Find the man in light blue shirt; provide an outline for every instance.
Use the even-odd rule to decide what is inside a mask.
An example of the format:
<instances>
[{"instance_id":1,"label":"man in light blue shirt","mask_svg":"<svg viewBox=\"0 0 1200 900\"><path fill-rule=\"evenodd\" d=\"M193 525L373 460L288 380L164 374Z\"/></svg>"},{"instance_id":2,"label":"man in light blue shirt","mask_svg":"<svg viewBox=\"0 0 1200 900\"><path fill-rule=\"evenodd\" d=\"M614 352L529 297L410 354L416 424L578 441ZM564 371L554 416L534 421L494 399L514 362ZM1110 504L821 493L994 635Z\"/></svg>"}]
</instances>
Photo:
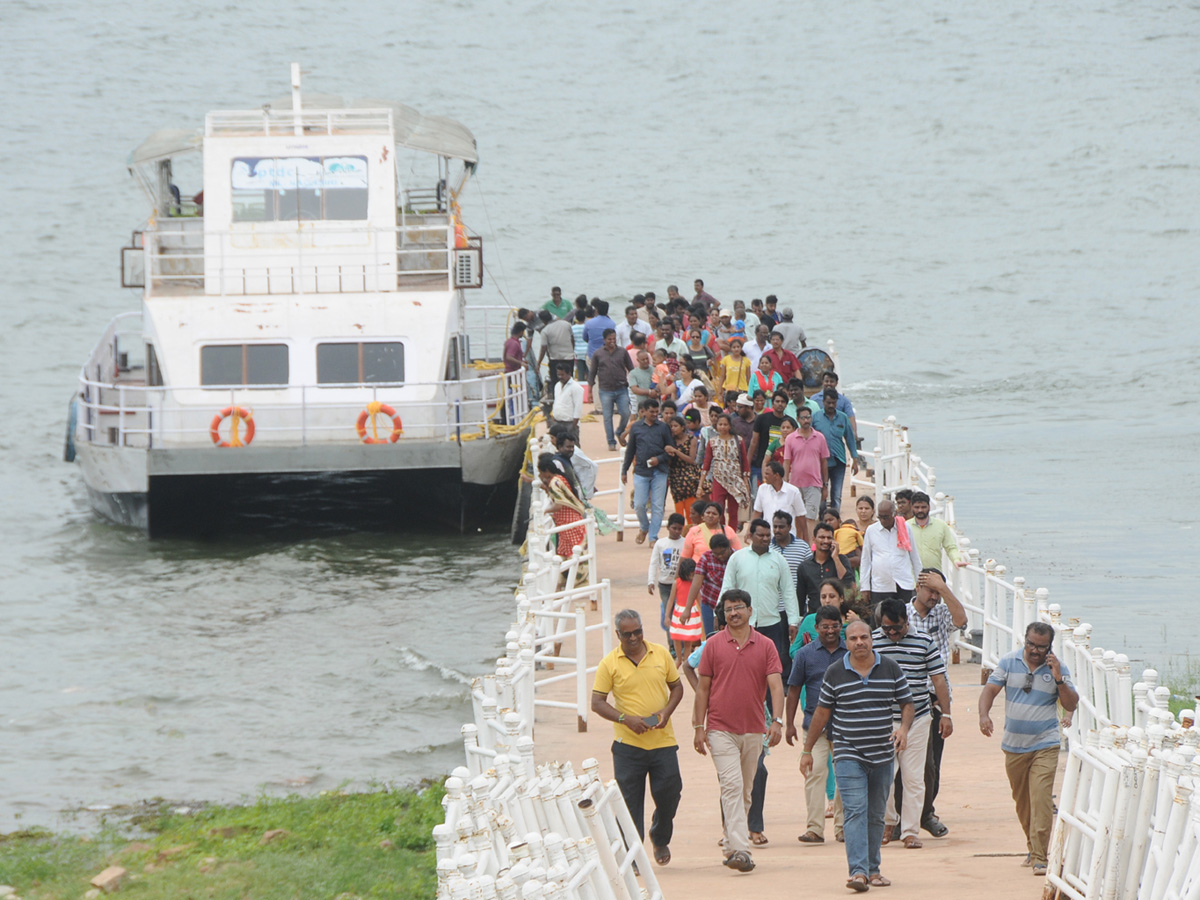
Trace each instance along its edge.
<instances>
[{"instance_id":1,"label":"man in light blue shirt","mask_svg":"<svg viewBox=\"0 0 1200 900\"><path fill-rule=\"evenodd\" d=\"M828 503L840 511L842 490L848 459L853 459L852 472L857 472L859 460L856 438L849 417L837 408L838 392L832 388L826 388L820 396L823 406L822 412L813 415L813 427L824 435L830 454L828 461Z\"/></svg>"},{"instance_id":2,"label":"man in light blue shirt","mask_svg":"<svg viewBox=\"0 0 1200 900\"><path fill-rule=\"evenodd\" d=\"M1069 672L1052 651L1054 629L1045 622L1033 622L1026 629L1023 649L1014 651L1001 658L984 687L979 703L980 730L986 736L992 736L993 728L990 712L994 699L1005 690L1005 722L1001 746L1019 820L1027 837L1028 861L1035 875L1046 875L1048 846L1053 824L1053 791L1060 743L1057 704L1069 713L1076 709L1079 698L1069 679Z\"/></svg>"}]
</instances>

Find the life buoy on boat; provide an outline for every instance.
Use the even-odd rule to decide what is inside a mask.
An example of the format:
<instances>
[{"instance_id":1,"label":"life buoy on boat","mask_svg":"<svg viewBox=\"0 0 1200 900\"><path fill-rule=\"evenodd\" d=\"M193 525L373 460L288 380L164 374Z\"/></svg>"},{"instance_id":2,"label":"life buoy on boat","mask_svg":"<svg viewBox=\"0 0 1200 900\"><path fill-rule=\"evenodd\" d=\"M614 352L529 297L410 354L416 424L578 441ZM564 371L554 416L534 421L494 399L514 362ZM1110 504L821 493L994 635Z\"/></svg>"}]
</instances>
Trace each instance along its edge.
<instances>
[{"instance_id":1,"label":"life buoy on boat","mask_svg":"<svg viewBox=\"0 0 1200 900\"><path fill-rule=\"evenodd\" d=\"M215 445L222 447L239 447L249 445L253 440L255 433L255 424L252 417L252 411L236 406L229 406L213 417L210 427L210 435ZM231 418L230 440L226 441L222 440L219 429L222 421L227 418ZM245 422L245 439L239 438L239 426L241 422Z\"/></svg>"},{"instance_id":2,"label":"life buoy on boat","mask_svg":"<svg viewBox=\"0 0 1200 900\"><path fill-rule=\"evenodd\" d=\"M375 401L368 403L367 408L360 413L356 425L356 432L364 444L378 444L398 441L403 432L402 420L391 406ZM392 430L390 435L380 437L375 420L375 416L380 414L390 417L392 421ZM369 419L371 423L371 436L367 436L367 423Z\"/></svg>"}]
</instances>

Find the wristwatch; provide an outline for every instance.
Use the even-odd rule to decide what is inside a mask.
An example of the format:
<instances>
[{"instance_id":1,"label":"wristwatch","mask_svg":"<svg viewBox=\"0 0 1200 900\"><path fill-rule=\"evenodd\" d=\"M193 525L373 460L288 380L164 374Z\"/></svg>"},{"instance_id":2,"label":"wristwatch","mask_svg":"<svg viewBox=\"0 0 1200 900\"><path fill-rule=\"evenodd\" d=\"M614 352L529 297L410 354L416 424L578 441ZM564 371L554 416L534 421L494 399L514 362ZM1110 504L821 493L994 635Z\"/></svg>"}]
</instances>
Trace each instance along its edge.
<instances>
[{"instance_id":1,"label":"wristwatch","mask_svg":"<svg viewBox=\"0 0 1200 900\"><path fill-rule=\"evenodd\" d=\"M1055 684L1060 686L1064 684L1065 683L1065 679L1055 679Z\"/></svg>"},{"instance_id":2,"label":"wristwatch","mask_svg":"<svg viewBox=\"0 0 1200 900\"><path fill-rule=\"evenodd\" d=\"M625 718L625 714L624 713L620 713L617 720L616 720L618 724L622 724L623 723Z\"/></svg>"},{"instance_id":3,"label":"wristwatch","mask_svg":"<svg viewBox=\"0 0 1200 900\"><path fill-rule=\"evenodd\" d=\"M782 726L784 723L782 719L783 718L776 717L772 720L774 724L778 724Z\"/></svg>"}]
</instances>

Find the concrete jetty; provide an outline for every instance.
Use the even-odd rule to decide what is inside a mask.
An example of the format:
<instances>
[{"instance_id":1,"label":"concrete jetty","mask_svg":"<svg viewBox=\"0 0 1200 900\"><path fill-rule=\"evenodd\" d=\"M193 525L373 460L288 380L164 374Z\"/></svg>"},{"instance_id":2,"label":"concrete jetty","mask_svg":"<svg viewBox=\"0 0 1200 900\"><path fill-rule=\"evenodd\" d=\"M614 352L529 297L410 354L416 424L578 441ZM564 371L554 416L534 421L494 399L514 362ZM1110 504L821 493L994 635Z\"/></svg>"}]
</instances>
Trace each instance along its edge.
<instances>
[{"instance_id":1,"label":"concrete jetty","mask_svg":"<svg viewBox=\"0 0 1200 900\"><path fill-rule=\"evenodd\" d=\"M1038 898L1047 882L1020 865L1027 852L1006 779L998 735L1003 719L1002 702L993 711L998 736L986 739L978 729L979 665L949 665L955 730L946 745L937 811L950 833L938 840L922 831L923 849L909 850L896 841L883 848L882 873L894 883L888 888L873 888L897 900L939 897ZM800 747L780 743L766 759L769 776L764 814L767 845L753 848L757 868L747 875L726 870L717 844L721 831L717 778L710 757L697 754L691 745L691 689L685 684L686 696L674 717L684 788L671 846L672 861L654 869L666 898L723 896L727 891L757 891L770 896L847 897L845 846L833 840L831 822L823 845L802 844L796 839L806 828L803 780L799 773ZM614 534L599 539L599 575L612 581L612 609L634 608L642 614L648 641L668 643L659 623L659 597L645 588L650 543L638 545L629 532L622 542ZM598 759L604 779L611 778L612 724L593 715L581 733L572 710L541 708L537 712L534 738L537 761ZM597 459L609 458L600 422L583 423L580 447ZM544 698L572 702L575 694L570 680L545 688ZM599 490L618 486L619 465L600 465ZM593 632L588 650L589 665L601 657L600 638ZM589 624L598 621L599 611L587 610ZM647 794L647 828L652 804Z\"/></svg>"}]
</instances>

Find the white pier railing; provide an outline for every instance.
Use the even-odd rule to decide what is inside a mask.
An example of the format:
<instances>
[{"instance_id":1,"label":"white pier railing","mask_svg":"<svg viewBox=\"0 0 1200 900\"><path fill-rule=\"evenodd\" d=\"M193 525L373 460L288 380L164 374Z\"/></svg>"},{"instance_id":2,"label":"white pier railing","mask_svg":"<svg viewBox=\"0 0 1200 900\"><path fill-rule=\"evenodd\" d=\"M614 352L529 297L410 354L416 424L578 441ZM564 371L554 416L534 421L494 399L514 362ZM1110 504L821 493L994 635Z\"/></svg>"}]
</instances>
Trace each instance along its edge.
<instances>
[{"instance_id":1,"label":"white pier railing","mask_svg":"<svg viewBox=\"0 0 1200 900\"><path fill-rule=\"evenodd\" d=\"M434 829L438 879L437 896L443 900L657 900L663 895L616 782L602 783L596 759L585 759L578 774L570 763L536 763L534 756L535 711L539 708L576 709L579 730L586 730L590 699L588 681L599 659L588 659L589 635L599 630L602 655L613 648L610 582L597 578L597 523L591 514L584 519L585 541L566 559L555 553L554 535L581 524L554 525L540 481L533 482L525 567L516 594L516 619L506 637L506 652L493 673L474 680L471 689L474 719L462 727L465 761L446 781L445 822ZM539 689L563 680L575 681L574 703L538 697ZM530 440L532 459L550 448L546 438ZM587 607L600 610L599 623L586 625ZM565 665L569 672L548 676L537 673Z\"/></svg>"},{"instance_id":2,"label":"white pier railing","mask_svg":"<svg viewBox=\"0 0 1200 900\"><path fill-rule=\"evenodd\" d=\"M1063 718L1068 758L1050 850L1047 894L1077 900L1200 900L1200 763L1200 707L1181 711L1178 722L1169 710L1170 690L1159 684L1157 671L1146 668L1137 684L1131 681L1129 658L1124 654L1091 646L1092 627L1048 602L1048 588L1029 589L1023 577L1006 578L1006 567L994 559L986 559L957 528L954 497L939 490L934 469L912 453L908 431L891 416L882 423L859 421L860 435L875 431L874 447L865 452L874 473L853 478L854 490L871 494L877 501L903 488L920 489L932 496L934 513L954 527L966 566L959 568L943 556L941 569L969 614L968 637L960 637L956 646L977 653L985 670L993 669L1002 655L1022 647L1026 626L1038 620L1054 627L1054 652L1067 664L1081 699L1076 712Z\"/></svg>"}]
</instances>

